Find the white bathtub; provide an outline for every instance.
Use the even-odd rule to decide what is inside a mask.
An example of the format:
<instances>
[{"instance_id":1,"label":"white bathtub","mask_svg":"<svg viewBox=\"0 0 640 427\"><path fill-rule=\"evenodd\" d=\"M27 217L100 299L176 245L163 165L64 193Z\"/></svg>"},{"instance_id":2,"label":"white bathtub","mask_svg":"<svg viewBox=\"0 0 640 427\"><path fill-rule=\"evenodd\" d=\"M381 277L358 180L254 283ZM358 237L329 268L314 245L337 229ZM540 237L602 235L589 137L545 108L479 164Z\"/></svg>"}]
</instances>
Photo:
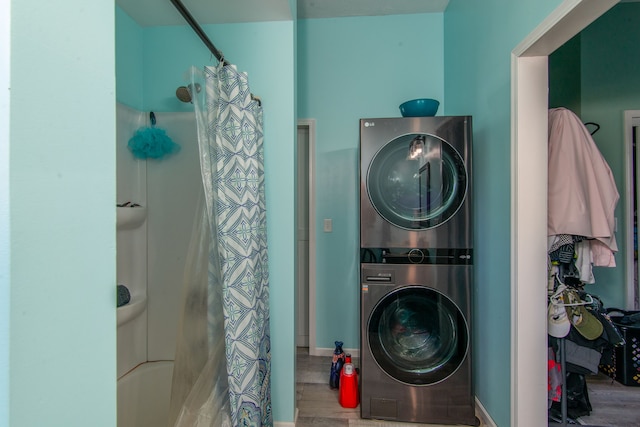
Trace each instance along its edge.
<instances>
[{"instance_id":1,"label":"white bathtub","mask_svg":"<svg viewBox=\"0 0 640 427\"><path fill-rule=\"evenodd\" d=\"M160 361L143 363L119 379L117 383L117 427L166 427L169 408L173 366L173 361Z\"/></svg>"}]
</instances>

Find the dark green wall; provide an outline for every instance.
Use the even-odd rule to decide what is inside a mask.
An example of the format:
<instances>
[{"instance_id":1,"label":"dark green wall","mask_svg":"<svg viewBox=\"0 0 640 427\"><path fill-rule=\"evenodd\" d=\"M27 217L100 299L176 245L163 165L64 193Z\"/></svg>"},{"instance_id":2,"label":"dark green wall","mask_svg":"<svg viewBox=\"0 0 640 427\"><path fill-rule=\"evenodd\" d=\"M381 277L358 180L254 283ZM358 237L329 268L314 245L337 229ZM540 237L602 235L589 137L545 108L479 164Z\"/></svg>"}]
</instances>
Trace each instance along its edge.
<instances>
[{"instance_id":1,"label":"dark green wall","mask_svg":"<svg viewBox=\"0 0 640 427\"><path fill-rule=\"evenodd\" d=\"M580 116L581 112L581 37L579 33L549 56L549 108L564 107L571 110Z\"/></svg>"},{"instance_id":2,"label":"dark green wall","mask_svg":"<svg viewBox=\"0 0 640 427\"><path fill-rule=\"evenodd\" d=\"M594 268L596 284L589 288L591 292L602 297L605 305L619 307L624 305L626 258L625 239L633 233L625 228L625 204L626 200L625 165L626 159L623 126L624 110L640 110L640 3L623 3L614 7L582 32L581 64L581 101L583 122L597 122L601 127L593 136L596 143L612 169L621 198L617 206L618 229L616 236L620 250L616 256L617 268Z\"/></svg>"}]
</instances>

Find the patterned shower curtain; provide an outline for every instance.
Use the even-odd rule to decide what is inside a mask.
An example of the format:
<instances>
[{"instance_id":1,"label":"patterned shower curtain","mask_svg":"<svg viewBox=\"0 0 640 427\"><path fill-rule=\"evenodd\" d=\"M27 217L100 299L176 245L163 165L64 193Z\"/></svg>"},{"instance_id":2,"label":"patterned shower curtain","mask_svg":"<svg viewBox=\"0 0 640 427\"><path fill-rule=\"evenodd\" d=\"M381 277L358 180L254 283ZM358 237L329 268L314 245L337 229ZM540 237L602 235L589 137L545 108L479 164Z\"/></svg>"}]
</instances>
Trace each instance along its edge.
<instances>
[{"instance_id":1,"label":"patterned shower curtain","mask_svg":"<svg viewBox=\"0 0 640 427\"><path fill-rule=\"evenodd\" d=\"M222 307L209 306L209 322L214 322L217 311L222 310L224 317L224 337L230 411L232 426L272 426L270 390L270 368L269 286L264 178L262 106L251 95L247 74L238 71L234 65L221 65L217 67L208 67L194 74L191 88L201 88L201 94L193 93L197 120L201 169L212 244L209 256L219 267L219 276L210 270L209 286L221 287ZM215 294L216 289L210 289L210 294Z\"/></svg>"}]
</instances>

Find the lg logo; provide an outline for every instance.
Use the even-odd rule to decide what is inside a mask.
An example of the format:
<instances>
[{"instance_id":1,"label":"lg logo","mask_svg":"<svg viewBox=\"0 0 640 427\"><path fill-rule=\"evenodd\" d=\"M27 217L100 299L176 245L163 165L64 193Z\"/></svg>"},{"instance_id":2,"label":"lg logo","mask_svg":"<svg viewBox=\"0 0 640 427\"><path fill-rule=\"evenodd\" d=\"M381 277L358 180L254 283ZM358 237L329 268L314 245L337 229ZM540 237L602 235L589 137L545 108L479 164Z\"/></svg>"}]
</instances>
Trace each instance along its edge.
<instances>
[{"instance_id":1,"label":"lg logo","mask_svg":"<svg viewBox=\"0 0 640 427\"><path fill-rule=\"evenodd\" d=\"M367 127L371 127L375 126L375 123L373 122L364 122L364 126Z\"/></svg>"}]
</instances>

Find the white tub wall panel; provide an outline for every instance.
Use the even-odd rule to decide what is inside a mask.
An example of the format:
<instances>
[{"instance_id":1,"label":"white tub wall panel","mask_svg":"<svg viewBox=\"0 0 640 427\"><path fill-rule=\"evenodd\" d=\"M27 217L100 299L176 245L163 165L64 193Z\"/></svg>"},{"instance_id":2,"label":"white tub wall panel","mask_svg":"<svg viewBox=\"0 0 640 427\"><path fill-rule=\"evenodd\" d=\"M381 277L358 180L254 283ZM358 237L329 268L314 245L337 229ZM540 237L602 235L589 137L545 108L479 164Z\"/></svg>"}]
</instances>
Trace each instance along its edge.
<instances>
[{"instance_id":1,"label":"white tub wall panel","mask_svg":"<svg viewBox=\"0 0 640 427\"><path fill-rule=\"evenodd\" d=\"M147 161L148 233L148 353L149 360L173 360L175 356L176 339L181 307L183 277L187 251L189 247L195 210L202 187L195 117L193 112L156 113L157 126L166 130L169 137L181 146L181 150L176 154L161 160L151 160Z\"/></svg>"},{"instance_id":2,"label":"white tub wall panel","mask_svg":"<svg viewBox=\"0 0 640 427\"><path fill-rule=\"evenodd\" d=\"M124 284L129 289L132 300L147 299L147 236L146 223L133 230L117 230L117 284ZM131 369L138 364L147 361L147 314L145 310L136 318L117 327L117 370L119 376ZM114 283L114 300L116 295L116 289Z\"/></svg>"},{"instance_id":3,"label":"white tub wall panel","mask_svg":"<svg viewBox=\"0 0 640 427\"><path fill-rule=\"evenodd\" d=\"M123 203L127 201L131 201L142 205L146 205L146 161L135 158L127 146L129 140L139 128L147 125L148 121L148 114L116 102L116 157L117 203Z\"/></svg>"},{"instance_id":4,"label":"white tub wall panel","mask_svg":"<svg viewBox=\"0 0 640 427\"><path fill-rule=\"evenodd\" d=\"M147 228L145 222L138 228L131 230L117 230L117 284L124 284L129 290L131 295L142 296L146 297L147 289Z\"/></svg>"},{"instance_id":5,"label":"white tub wall panel","mask_svg":"<svg viewBox=\"0 0 640 427\"><path fill-rule=\"evenodd\" d=\"M146 161L135 158L127 147L128 140L132 137L136 130L145 124L145 113L117 103L116 108L117 196L117 203L123 203L129 201L146 206ZM146 222L134 229L122 230L117 231L117 284L125 284L133 295L146 295L147 279L147 232Z\"/></svg>"},{"instance_id":6,"label":"white tub wall panel","mask_svg":"<svg viewBox=\"0 0 640 427\"><path fill-rule=\"evenodd\" d=\"M117 327L117 378L120 378L138 365L147 361L147 343L146 339L147 333L147 317L145 311L132 320Z\"/></svg>"},{"instance_id":7,"label":"white tub wall panel","mask_svg":"<svg viewBox=\"0 0 640 427\"><path fill-rule=\"evenodd\" d=\"M169 409L173 366L173 362L152 362L141 365L118 381L117 390L117 427L151 427L166 426Z\"/></svg>"},{"instance_id":8,"label":"white tub wall panel","mask_svg":"<svg viewBox=\"0 0 640 427\"><path fill-rule=\"evenodd\" d=\"M127 147L128 140L132 137L135 131L146 124L144 113L118 103L116 103L116 144L117 200L113 203L122 203L126 201L130 201L143 205L147 205L146 188L146 161L135 159ZM133 298L146 298L147 290L147 229L146 222L134 229L122 230L117 230L117 282L114 287L114 299L116 284L123 284L127 286ZM144 311L139 317L117 327L117 373L119 377L147 359L147 315Z\"/></svg>"}]
</instances>

